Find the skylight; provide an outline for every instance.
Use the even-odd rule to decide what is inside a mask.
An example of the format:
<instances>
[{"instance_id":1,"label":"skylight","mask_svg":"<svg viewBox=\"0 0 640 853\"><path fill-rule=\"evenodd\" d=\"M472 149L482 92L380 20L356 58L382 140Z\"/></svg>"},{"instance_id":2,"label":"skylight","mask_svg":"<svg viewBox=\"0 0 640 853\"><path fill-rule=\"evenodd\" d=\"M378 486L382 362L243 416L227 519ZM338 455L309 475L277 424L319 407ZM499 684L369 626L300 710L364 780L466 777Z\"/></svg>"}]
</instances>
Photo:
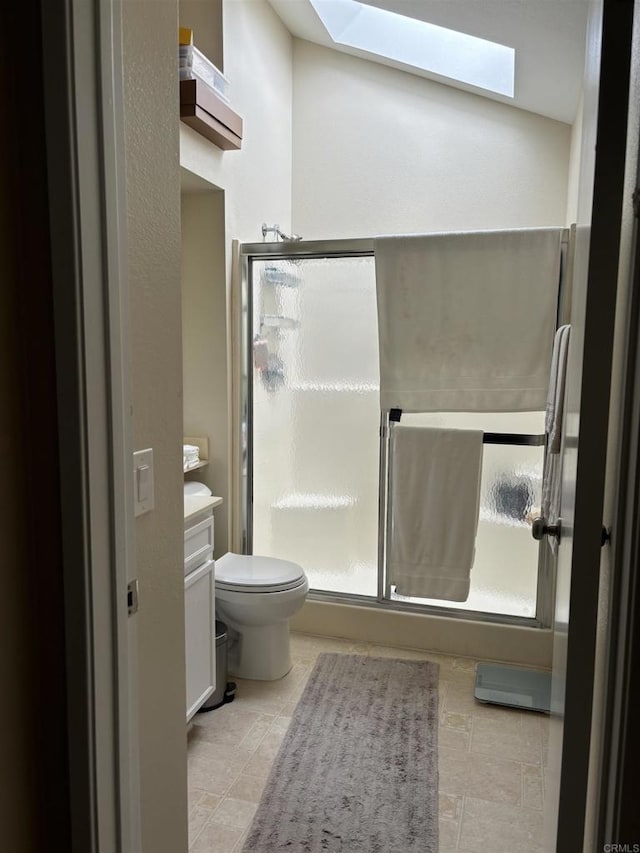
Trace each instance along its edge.
<instances>
[{"instance_id":1,"label":"skylight","mask_svg":"<svg viewBox=\"0 0 640 853\"><path fill-rule=\"evenodd\" d=\"M509 97L514 97L514 74L515 50L509 47L352 0L309 0L334 42L355 48L429 72Z\"/></svg>"}]
</instances>

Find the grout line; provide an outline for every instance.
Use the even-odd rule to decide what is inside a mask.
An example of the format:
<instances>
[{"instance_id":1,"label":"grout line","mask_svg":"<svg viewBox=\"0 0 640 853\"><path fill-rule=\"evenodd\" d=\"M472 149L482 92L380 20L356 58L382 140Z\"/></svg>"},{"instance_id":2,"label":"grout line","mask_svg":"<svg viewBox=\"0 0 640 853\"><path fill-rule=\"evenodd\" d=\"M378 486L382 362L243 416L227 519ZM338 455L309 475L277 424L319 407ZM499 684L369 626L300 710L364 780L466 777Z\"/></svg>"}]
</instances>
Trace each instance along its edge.
<instances>
[{"instance_id":1,"label":"grout line","mask_svg":"<svg viewBox=\"0 0 640 853\"><path fill-rule=\"evenodd\" d=\"M474 754L472 749L473 739L475 728L475 724L476 720L475 718L475 714L471 713L471 726L469 734L469 738L468 753L470 755Z\"/></svg>"},{"instance_id":2,"label":"grout line","mask_svg":"<svg viewBox=\"0 0 640 853\"><path fill-rule=\"evenodd\" d=\"M462 824L465 812L466 806L467 795L463 793L462 798L462 802L459 820L458 821L458 828L456 836L456 850L458 850L460 845L461 839Z\"/></svg>"},{"instance_id":3,"label":"grout line","mask_svg":"<svg viewBox=\"0 0 640 853\"><path fill-rule=\"evenodd\" d=\"M201 792L198 799L194 802L192 802L189 806L189 815L203 799L205 794L204 790L200 789L202 791ZM189 793L187 790L187 797L189 801Z\"/></svg>"},{"instance_id":4,"label":"grout line","mask_svg":"<svg viewBox=\"0 0 640 853\"><path fill-rule=\"evenodd\" d=\"M546 752L545 747L545 734L544 727L543 723L549 724L545 720L541 720L539 727L540 735L540 762L541 774L545 763ZM546 734L548 744L548 728Z\"/></svg>"},{"instance_id":5,"label":"grout line","mask_svg":"<svg viewBox=\"0 0 640 853\"><path fill-rule=\"evenodd\" d=\"M234 845L232 853L240 853L248 836L250 826L241 836L236 843L236 845Z\"/></svg>"},{"instance_id":6,"label":"grout line","mask_svg":"<svg viewBox=\"0 0 640 853\"><path fill-rule=\"evenodd\" d=\"M212 810L212 814L207 819L193 840L193 844L189 840L189 851L191 851L193 847L204 831L209 825L215 822L215 814L221 805L223 800ZM239 829L241 828L220 822L220 825L228 829ZM238 840L232 849L232 853L235 853L237 844L244 838L244 830Z\"/></svg>"},{"instance_id":7,"label":"grout line","mask_svg":"<svg viewBox=\"0 0 640 853\"><path fill-rule=\"evenodd\" d=\"M197 840L203 832L206 827L211 820L211 814L203 823L198 831L192 839L189 835L188 842L189 851L194 847Z\"/></svg>"}]
</instances>

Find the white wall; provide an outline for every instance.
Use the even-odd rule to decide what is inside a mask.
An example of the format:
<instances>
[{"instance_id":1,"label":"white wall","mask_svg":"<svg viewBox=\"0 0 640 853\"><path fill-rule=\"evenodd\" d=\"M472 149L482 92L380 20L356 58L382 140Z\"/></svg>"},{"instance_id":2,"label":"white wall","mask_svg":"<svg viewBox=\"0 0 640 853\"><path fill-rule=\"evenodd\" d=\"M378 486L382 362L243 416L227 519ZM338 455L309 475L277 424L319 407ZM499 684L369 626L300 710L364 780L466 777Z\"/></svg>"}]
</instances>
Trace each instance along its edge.
<instances>
[{"instance_id":1,"label":"white wall","mask_svg":"<svg viewBox=\"0 0 640 853\"><path fill-rule=\"evenodd\" d=\"M179 0L179 25L193 30L195 35L194 42L199 50L211 60L220 70L224 71L223 21L223 0Z\"/></svg>"},{"instance_id":2,"label":"white wall","mask_svg":"<svg viewBox=\"0 0 640 853\"><path fill-rule=\"evenodd\" d=\"M128 253L130 292L134 449L153 447L155 474L155 509L136 520L136 556L140 591L138 672L139 676L141 823L144 853L180 853L187 850L186 708L183 565L182 414L182 348L181 344L179 114L176 65L177 0L127 0L123 4Z\"/></svg>"},{"instance_id":3,"label":"white wall","mask_svg":"<svg viewBox=\"0 0 640 853\"><path fill-rule=\"evenodd\" d=\"M183 337L183 400L184 432L186 436L209 436L209 465L188 475L187 479L203 482L217 495L229 478L227 406L219 404L227 397L226 304L224 233L224 194L220 191L182 192L182 279ZM215 512L215 555L220 556L229 550L227 530L230 511L229 501L225 501Z\"/></svg>"},{"instance_id":4,"label":"white wall","mask_svg":"<svg viewBox=\"0 0 640 853\"><path fill-rule=\"evenodd\" d=\"M261 227L262 221L277 222L284 229L291 227L291 153L292 41L291 36L266 0L226 0L224 7L224 34L225 76L229 78L231 107L244 119L244 133L241 150L224 152L185 124L180 123L180 161L182 166L226 192L227 253L230 254L230 240L262 241ZM197 44L197 31L193 38Z\"/></svg>"},{"instance_id":5,"label":"white wall","mask_svg":"<svg viewBox=\"0 0 640 853\"><path fill-rule=\"evenodd\" d=\"M584 114L584 95L581 95L575 120L571 130L569 162L569 170L567 191L566 224L570 225L577 222L578 214L580 170L582 138L582 130Z\"/></svg>"},{"instance_id":6,"label":"white wall","mask_svg":"<svg viewBox=\"0 0 640 853\"><path fill-rule=\"evenodd\" d=\"M225 506L216 515L216 552L230 534L231 511L234 501L229 462L223 464L222 455L230 458L232 441L230 364L232 348L239 344L231 335L228 314L231 298L231 241L256 242L262 241L261 223L278 224L284 231L291 228L292 134L292 38L266 0L224 0L224 72L230 82L231 107L244 119L244 132L241 150L223 152L184 123L180 123L180 162L183 167L224 192L224 276L218 274L212 285L219 292L226 289L227 314L222 312L222 303L218 298L205 323L201 314L197 326L191 323L191 311L184 320L185 352L193 353L199 346L200 336L207 331L216 338L216 363L204 364L216 373L205 392L210 397L201 403L198 423L211 440L218 464L203 477L214 492L225 499ZM214 406L217 417L208 419L203 409ZM202 342L203 358L210 358L211 346ZM195 387L185 373L190 396Z\"/></svg>"},{"instance_id":7,"label":"white wall","mask_svg":"<svg viewBox=\"0 0 640 853\"><path fill-rule=\"evenodd\" d=\"M308 239L364 236L391 233L565 224L570 126L375 63L353 57L304 41L294 40L293 209L295 231Z\"/></svg>"}]
</instances>

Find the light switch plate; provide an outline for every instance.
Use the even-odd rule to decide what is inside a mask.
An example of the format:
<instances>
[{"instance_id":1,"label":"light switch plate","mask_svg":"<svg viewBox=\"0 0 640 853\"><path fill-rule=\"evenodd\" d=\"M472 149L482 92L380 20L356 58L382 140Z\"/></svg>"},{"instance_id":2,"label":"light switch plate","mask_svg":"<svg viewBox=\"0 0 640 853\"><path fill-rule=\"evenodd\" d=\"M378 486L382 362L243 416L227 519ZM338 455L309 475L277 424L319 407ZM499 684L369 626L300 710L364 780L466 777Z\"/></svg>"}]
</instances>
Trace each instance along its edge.
<instances>
[{"instance_id":1,"label":"light switch plate","mask_svg":"<svg viewBox=\"0 0 640 853\"><path fill-rule=\"evenodd\" d=\"M153 450L151 448L134 452L133 457L134 492L134 508L136 517L153 509L154 507L154 482L153 459Z\"/></svg>"}]
</instances>

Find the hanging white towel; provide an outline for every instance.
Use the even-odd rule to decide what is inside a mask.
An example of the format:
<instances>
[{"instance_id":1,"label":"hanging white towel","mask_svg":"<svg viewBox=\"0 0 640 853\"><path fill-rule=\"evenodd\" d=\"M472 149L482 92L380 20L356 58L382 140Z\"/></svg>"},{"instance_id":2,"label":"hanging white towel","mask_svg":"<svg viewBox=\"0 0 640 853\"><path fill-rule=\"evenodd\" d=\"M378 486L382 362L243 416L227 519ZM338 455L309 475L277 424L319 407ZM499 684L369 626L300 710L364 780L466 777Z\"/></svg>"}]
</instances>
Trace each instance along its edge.
<instances>
[{"instance_id":1,"label":"hanging white towel","mask_svg":"<svg viewBox=\"0 0 640 853\"><path fill-rule=\"evenodd\" d=\"M547 445L548 453L558 454L560 452L566 380L566 374L568 351L570 335L570 325L565 325L558 328L554 340L545 419L545 430L548 436Z\"/></svg>"},{"instance_id":2,"label":"hanging white towel","mask_svg":"<svg viewBox=\"0 0 640 853\"><path fill-rule=\"evenodd\" d=\"M542 515L548 523L553 525L558 522L561 504L562 467L561 444L566 384L566 377L570 336L570 325L564 325L557 330L554 341L545 422L545 430L547 434L547 451L542 492ZM558 542L557 537L549 537L548 541L552 551L556 554Z\"/></svg>"},{"instance_id":3,"label":"hanging white towel","mask_svg":"<svg viewBox=\"0 0 640 853\"><path fill-rule=\"evenodd\" d=\"M376 238L375 249L382 410L397 407L407 411L542 411L545 407L551 350L555 324L560 265L562 228L437 234Z\"/></svg>"},{"instance_id":4,"label":"hanging white towel","mask_svg":"<svg viewBox=\"0 0 640 853\"><path fill-rule=\"evenodd\" d=\"M479 513L483 441L483 433L479 431L398 426L393 426L391 438L391 467L392 525L389 561L390 580L399 594L414 597L464 601L469 597L470 572L473 565Z\"/></svg>"}]
</instances>

